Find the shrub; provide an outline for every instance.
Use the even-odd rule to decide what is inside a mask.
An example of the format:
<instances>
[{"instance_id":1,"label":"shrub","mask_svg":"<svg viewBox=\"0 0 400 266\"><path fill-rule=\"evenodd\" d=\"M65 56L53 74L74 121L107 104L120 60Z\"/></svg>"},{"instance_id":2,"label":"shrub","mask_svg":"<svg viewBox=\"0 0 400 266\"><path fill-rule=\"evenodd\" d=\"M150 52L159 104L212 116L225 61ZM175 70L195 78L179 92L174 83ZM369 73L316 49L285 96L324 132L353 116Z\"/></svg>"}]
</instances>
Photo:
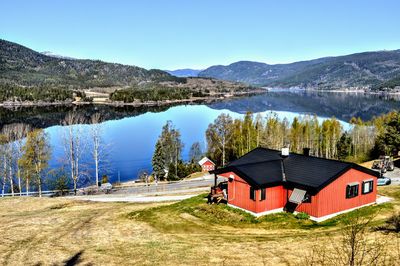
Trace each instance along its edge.
<instances>
[{"instance_id":1,"label":"shrub","mask_svg":"<svg viewBox=\"0 0 400 266\"><path fill-rule=\"evenodd\" d=\"M400 231L400 212L394 214L386 220L384 225L377 228L377 230L388 232L392 232L399 233Z\"/></svg>"},{"instance_id":2,"label":"shrub","mask_svg":"<svg viewBox=\"0 0 400 266\"><path fill-rule=\"evenodd\" d=\"M107 175L103 175L102 178L102 184L108 183L108 176Z\"/></svg>"},{"instance_id":3,"label":"shrub","mask_svg":"<svg viewBox=\"0 0 400 266\"><path fill-rule=\"evenodd\" d=\"M301 212L298 213L294 216L298 219L303 220L309 219L310 217L307 213Z\"/></svg>"},{"instance_id":4,"label":"shrub","mask_svg":"<svg viewBox=\"0 0 400 266\"><path fill-rule=\"evenodd\" d=\"M49 173L49 177L46 181L49 190L55 190L58 192L53 196L62 196L68 194L68 190L70 189L71 185L70 179L69 179L67 175L64 171L63 169L57 169L50 172Z\"/></svg>"}]
</instances>

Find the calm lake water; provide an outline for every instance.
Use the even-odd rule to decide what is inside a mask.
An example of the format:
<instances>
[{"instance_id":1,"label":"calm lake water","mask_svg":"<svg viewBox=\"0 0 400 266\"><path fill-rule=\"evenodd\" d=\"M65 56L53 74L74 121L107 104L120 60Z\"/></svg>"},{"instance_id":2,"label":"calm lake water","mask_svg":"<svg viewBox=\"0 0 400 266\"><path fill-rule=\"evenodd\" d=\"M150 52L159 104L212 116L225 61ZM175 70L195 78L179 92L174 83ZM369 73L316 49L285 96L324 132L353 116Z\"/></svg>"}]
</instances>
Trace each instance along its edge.
<instances>
[{"instance_id":1,"label":"calm lake water","mask_svg":"<svg viewBox=\"0 0 400 266\"><path fill-rule=\"evenodd\" d=\"M107 144L108 162L100 174L107 174L114 181L118 181L118 175L121 181L137 179L138 172L142 170L151 171L151 159L156 141L161 131L161 127L170 119L180 131L182 139L185 145L183 152L183 159L187 159L190 147L193 142L199 141L205 149L205 132L209 124L221 113L228 113L234 118L241 117L248 111L265 115L271 111L277 113L280 118L287 118L290 122L295 116L309 114L316 114L320 120L333 116L340 120L344 128L349 128L347 121L354 116L367 120L376 115L388 112L394 109L400 109L400 100L398 96L386 96L342 93L298 92L279 91L281 92L271 92L261 95L218 102L168 107L144 108L93 106L69 107L23 108L12 111L0 108L0 126L10 123L25 122L37 127L45 128L50 137L53 150L51 162L52 168L61 166L60 158L64 155L62 140L64 127L59 126L66 113L73 109L88 116L99 111L107 121L102 123L103 139ZM86 152L84 163L89 172L93 172L90 152ZM83 125L84 133L88 133L91 125ZM93 176L87 180L93 182Z\"/></svg>"}]
</instances>

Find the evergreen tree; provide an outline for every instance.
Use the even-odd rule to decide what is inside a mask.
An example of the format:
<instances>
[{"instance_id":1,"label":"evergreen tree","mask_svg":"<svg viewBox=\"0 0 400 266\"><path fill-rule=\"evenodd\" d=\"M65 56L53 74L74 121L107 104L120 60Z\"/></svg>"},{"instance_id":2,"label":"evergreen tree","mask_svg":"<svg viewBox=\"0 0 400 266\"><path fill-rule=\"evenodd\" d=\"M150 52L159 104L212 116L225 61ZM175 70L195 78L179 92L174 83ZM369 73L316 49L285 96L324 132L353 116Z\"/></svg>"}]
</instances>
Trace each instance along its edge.
<instances>
[{"instance_id":1,"label":"evergreen tree","mask_svg":"<svg viewBox=\"0 0 400 266\"><path fill-rule=\"evenodd\" d=\"M344 133L343 133L339 140L337 144L337 156L339 160L344 160L348 158L350 156L351 152L351 146L352 140L350 136L349 136L347 132L346 132Z\"/></svg>"},{"instance_id":2,"label":"evergreen tree","mask_svg":"<svg viewBox=\"0 0 400 266\"><path fill-rule=\"evenodd\" d=\"M155 151L152 158L152 165L155 176L156 174L157 179L163 180L165 175L165 171L164 170L166 169L165 165L165 161L162 147L161 142L159 139L156 143L155 147Z\"/></svg>"},{"instance_id":3,"label":"evergreen tree","mask_svg":"<svg viewBox=\"0 0 400 266\"><path fill-rule=\"evenodd\" d=\"M183 144L181 140L181 136L179 130L175 128L171 121L167 121L167 123L163 126L161 134L156 144L156 148L153 157L153 168L159 176L162 170L167 169L171 170L170 165L174 165L174 171L168 173L168 177L172 174L177 175L177 171L178 163L181 158L182 148L183 150ZM164 174L161 175L164 176Z\"/></svg>"},{"instance_id":4,"label":"evergreen tree","mask_svg":"<svg viewBox=\"0 0 400 266\"><path fill-rule=\"evenodd\" d=\"M389 114L383 119L385 120L384 125L384 131L377 137L375 147L375 151L380 154L385 154L389 155L395 152L400 151L400 112L393 112Z\"/></svg>"}]
</instances>

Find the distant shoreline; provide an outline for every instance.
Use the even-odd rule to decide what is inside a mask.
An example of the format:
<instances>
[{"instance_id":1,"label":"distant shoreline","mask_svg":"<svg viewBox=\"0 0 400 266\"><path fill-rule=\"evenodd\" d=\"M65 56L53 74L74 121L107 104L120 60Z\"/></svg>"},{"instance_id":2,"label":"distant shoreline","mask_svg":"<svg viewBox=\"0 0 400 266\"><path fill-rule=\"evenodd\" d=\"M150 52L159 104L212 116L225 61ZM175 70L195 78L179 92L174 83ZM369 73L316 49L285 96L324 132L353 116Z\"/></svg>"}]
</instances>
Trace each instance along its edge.
<instances>
[{"instance_id":1,"label":"distant shoreline","mask_svg":"<svg viewBox=\"0 0 400 266\"><path fill-rule=\"evenodd\" d=\"M94 101L90 102L80 101L48 102L6 102L0 103L0 107L4 108L25 107L43 107L77 105L75 106L83 105L103 105L119 107L125 106L138 107L149 107L171 105L177 104L200 103L208 103L216 101L222 101L228 99L237 98L261 94L269 92L309 92L344 93L354 94L377 95L400 95L400 92L378 92L362 90L349 90L343 89L327 90L292 88L276 88L264 87L260 89L248 92L238 92L231 94L219 94L202 97L194 97L186 99L166 100L159 101L131 102L126 103L122 102L108 101Z\"/></svg>"},{"instance_id":2,"label":"distant shoreline","mask_svg":"<svg viewBox=\"0 0 400 266\"><path fill-rule=\"evenodd\" d=\"M6 102L0 103L0 107L6 108L23 107L37 107L56 106L79 105L95 105L122 106L142 107L146 106L150 107L155 106L162 106L167 105L191 103L199 102L211 102L228 99L254 95L261 94L267 91L263 89L256 90L247 92L238 92L231 94L218 94L210 96L202 97L194 97L186 99L166 100L159 101L131 102L128 103L111 101L100 101L98 102L94 101L90 102L78 101L51 102Z\"/></svg>"},{"instance_id":3,"label":"distant shoreline","mask_svg":"<svg viewBox=\"0 0 400 266\"><path fill-rule=\"evenodd\" d=\"M356 93L374 95L400 95L400 91L394 92L390 92L382 91L378 92L361 89L339 89L327 90L315 89L295 88L282 88L266 87L262 87L268 92L297 92L295 91L304 92L322 92L349 93Z\"/></svg>"}]
</instances>

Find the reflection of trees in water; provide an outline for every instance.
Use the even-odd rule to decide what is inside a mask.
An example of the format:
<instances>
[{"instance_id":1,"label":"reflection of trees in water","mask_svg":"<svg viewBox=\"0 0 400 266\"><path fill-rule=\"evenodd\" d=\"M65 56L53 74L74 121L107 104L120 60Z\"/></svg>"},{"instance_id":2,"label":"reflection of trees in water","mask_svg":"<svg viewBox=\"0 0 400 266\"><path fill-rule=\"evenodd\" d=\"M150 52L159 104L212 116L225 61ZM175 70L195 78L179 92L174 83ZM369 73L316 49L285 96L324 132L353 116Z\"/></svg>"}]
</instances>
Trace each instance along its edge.
<instances>
[{"instance_id":1,"label":"reflection of trees in water","mask_svg":"<svg viewBox=\"0 0 400 266\"><path fill-rule=\"evenodd\" d=\"M368 120L377 115L388 112L394 109L400 109L400 95L376 95L356 93L347 93L298 91L294 92L281 91L279 92L269 92L265 94L248 97L238 98L207 104L210 108L217 109L227 109L234 112L240 113L244 113L248 111L257 112L261 112L269 110L280 111L287 111L303 113L312 113L321 116L330 117L334 116L342 120L347 121L353 116L360 117L364 120ZM129 106L87 105L40 106L28 107L0 108L0 131L6 124L23 123L35 128L44 128L56 125L61 125L67 113L73 111L81 114L84 118L84 123L89 123L91 118L95 113L99 113L104 121L136 116L149 112L163 112L174 106L180 104L170 104L172 105L152 106L143 106L139 107Z\"/></svg>"},{"instance_id":2,"label":"reflection of trees in water","mask_svg":"<svg viewBox=\"0 0 400 266\"><path fill-rule=\"evenodd\" d=\"M66 114L72 111L82 116L83 123L90 123L91 117L95 114L100 114L103 121L119 119L126 117L137 116L149 112L163 112L173 106L173 105L137 107L129 106L119 106L97 105L69 105L67 106L48 106L26 107L4 108L0 108L0 130L7 125L19 123L23 123L32 127L33 128L45 128L56 125L61 125L66 116Z\"/></svg>"},{"instance_id":3,"label":"reflection of trees in water","mask_svg":"<svg viewBox=\"0 0 400 266\"><path fill-rule=\"evenodd\" d=\"M269 92L265 94L240 99L236 99L210 104L209 107L215 109L227 109L234 112L243 113L248 111L257 112L262 112L270 110L277 111L286 111L304 113L302 112L316 114L319 116L330 117L334 116L342 120L346 121L350 120L352 116L360 117L364 120L368 120L375 116L388 112L394 109L400 109L400 95L380 95L356 93L322 92L298 91L295 92L282 91L278 92Z\"/></svg>"}]
</instances>

